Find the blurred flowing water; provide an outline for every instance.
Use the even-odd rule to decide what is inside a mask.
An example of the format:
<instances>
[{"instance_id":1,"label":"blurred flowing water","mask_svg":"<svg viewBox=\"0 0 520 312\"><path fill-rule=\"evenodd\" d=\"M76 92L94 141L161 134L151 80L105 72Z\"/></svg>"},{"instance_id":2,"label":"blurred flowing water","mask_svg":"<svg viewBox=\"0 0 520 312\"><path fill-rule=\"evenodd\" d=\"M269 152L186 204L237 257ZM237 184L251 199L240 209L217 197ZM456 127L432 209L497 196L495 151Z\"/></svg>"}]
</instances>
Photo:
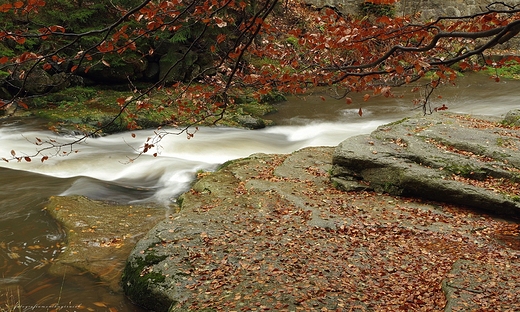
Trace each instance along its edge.
<instances>
[{"instance_id":1,"label":"blurred flowing water","mask_svg":"<svg viewBox=\"0 0 520 312\"><path fill-rule=\"evenodd\" d=\"M88 276L75 276L57 277L47 274L48 263L61 252L66 238L60 226L42 210L50 195L84 195L94 199L107 200L130 204L153 202L166 207L180 194L188 189L198 170L213 170L223 162L257 153L289 153L307 146L334 146L350 136L372 132L378 126L423 111L413 107L412 99L419 94L406 94L396 98L374 97L368 102L363 102L363 94L352 95L353 104L347 105L344 99L334 100L329 97L330 90L321 89L306 97L289 97L288 101L278 106L278 112L267 117L277 122L277 126L255 131L225 128L201 128L191 140L184 135L168 135L158 143L158 148L134 160L146 139L154 135L154 131L146 130L123 133L92 139L72 148L79 152L70 155L53 157L42 163L37 156L30 162L0 162L0 273L0 308L7 293L17 295L17 289L21 289L20 298L23 305L48 304L59 302L73 304L102 303L119 311L141 311L119 293L111 293ZM439 92L443 97L433 99L432 107L446 105L451 111L487 115L502 115L511 109L518 108L518 93L520 82L512 81L492 82L482 75L472 75L459 80L458 85L445 87ZM24 119L0 120L0 157L9 158L12 149L17 156L32 155L40 146L33 144L38 140L55 140L62 143L71 142L76 138L58 135L44 130L38 120ZM108 307L90 306L93 310L106 311ZM361 106L363 113L362 118L357 114ZM157 157L149 155L157 151Z\"/></svg>"}]
</instances>

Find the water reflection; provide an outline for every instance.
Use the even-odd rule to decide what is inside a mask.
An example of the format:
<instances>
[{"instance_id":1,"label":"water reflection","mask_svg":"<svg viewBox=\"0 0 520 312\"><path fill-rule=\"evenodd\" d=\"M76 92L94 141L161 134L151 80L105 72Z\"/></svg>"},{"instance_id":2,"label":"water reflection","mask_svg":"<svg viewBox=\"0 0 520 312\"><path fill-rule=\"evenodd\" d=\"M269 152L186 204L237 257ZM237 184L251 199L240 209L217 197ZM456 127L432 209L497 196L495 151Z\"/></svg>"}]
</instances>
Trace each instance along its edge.
<instances>
[{"instance_id":1,"label":"water reflection","mask_svg":"<svg viewBox=\"0 0 520 312\"><path fill-rule=\"evenodd\" d=\"M366 93L352 93L348 95L352 100L352 104L347 105L345 99L335 100L327 95L332 92L325 88L317 90L313 94L304 96L289 96L288 101L278 105L278 112L270 117L278 124L293 124L300 125L312 122L346 122L363 123L369 120L375 120L385 118L395 119L414 114L422 114L422 108L413 105L413 100L421 97L420 92L414 93L410 92L411 87L403 87L394 90L396 97L392 98L387 98L381 95L371 97L366 103L363 98ZM504 80L497 82L480 72L479 74L467 74L452 84L443 85L437 89L431 99L431 108L439 107L444 104L449 107L449 111L454 112L484 115L502 115L519 106L518 99L518 91L520 87L520 81ZM358 115L359 107L364 112L362 117Z\"/></svg>"}]
</instances>

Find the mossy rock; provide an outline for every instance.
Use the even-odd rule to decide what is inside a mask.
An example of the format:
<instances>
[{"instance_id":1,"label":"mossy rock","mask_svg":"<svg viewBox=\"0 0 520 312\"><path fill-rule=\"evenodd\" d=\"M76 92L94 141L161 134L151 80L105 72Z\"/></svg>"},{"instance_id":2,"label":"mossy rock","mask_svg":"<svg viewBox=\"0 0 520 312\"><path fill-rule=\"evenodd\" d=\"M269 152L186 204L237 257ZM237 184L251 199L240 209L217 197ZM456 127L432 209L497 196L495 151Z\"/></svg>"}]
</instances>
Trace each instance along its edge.
<instances>
[{"instance_id":1,"label":"mossy rock","mask_svg":"<svg viewBox=\"0 0 520 312\"><path fill-rule=\"evenodd\" d=\"M148 268L164 260L168 256L158 256L152 253L148 253L142 258L133 258L133 260L126 263L122 276L122 287L126 294L145 308L155 311L168 311L163 308L167 306L172 302L170 298L166 297L160 293L150 291L150 285L163 283L165 280L165 276L157 272L154 272Z\"/></svg>"},{"instance_id":2,"label":"mossy rock","mask_svg":"<svg viewBox=\"0 0 520 312\"><path fill-rule=\"evenodd\" d=\"M508 112L502 122L503 124L508 126L519 127L520 125L520 109L516 109Z\"/></svg>"}]
</instances>

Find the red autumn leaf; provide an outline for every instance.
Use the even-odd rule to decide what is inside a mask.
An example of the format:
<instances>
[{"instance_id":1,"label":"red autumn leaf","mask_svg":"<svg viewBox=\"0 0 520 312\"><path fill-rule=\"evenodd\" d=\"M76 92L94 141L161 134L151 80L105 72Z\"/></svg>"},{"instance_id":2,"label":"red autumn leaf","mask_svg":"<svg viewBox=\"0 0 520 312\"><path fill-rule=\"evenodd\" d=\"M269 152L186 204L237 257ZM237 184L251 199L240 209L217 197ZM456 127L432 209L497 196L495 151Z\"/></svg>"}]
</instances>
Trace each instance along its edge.
<instances>
[{"instance_id":1,"label":"red autumn leaf","mask_svg":"<svg viewBox=\"0 0 520 312\"><path fill-rule=\"evenodd\" d=\"M43 156L41 159L41 161L42 163L47 160L48 160L49 157L47 156Z\"/></svg>"},{"instance_id":2,"label":"red autumn leaf","mask_svg":"<svg viewBox=\"0 0 520 312\"><path fill-rule=\"evenodd\" d=\"M363 113L362 108L359 108L358 115L362 117Z\"/></svg>"},{"instance_id":3,"label":"red autumn leaf","mask_svg":"<svg viewBox=\"0 0 520 312\"><path fill-rule=\"evenodd\" d=\"M31 162L32 161L30 157L26 156L24 158L26 162Z\"/></svg>"},{"instance_id":4,"label":"red autumn leaf","mask_svg":"<svg viewBox=\"0 0 520 312\"><path fill-rule=\"evenodd\" d=\"M471 66L466 62L460 62L459 65L460 69L464 71L465 70L469 68Z\"/></svg>"},{"instance_id":5,"label":"red autumn leaf","mask_svg":"<svg viewBox=\"0 0 520 312\"><path fill-rule=\"evenodd\" d=\"M226 35L224 34L220 34L218 35L217 36L217 43L221 43L226 40Z\"/></svg>"},{"instance_id":6,"label":"red autumn leaf","mask_svg":"<svg viewBox=\"0 0 520 312\"><path fill-rule=\"evenodd\" d=\"M353 102L352 98L348 97L344 100L346 100L346 104L349 105L353 103Z\"/></svg>"},{"instance_id":7,"label":"red autumn leaf","mask_svg":"<svg viewBox=\"0 0 520 312\"><path fill-rule=\"evenodd\" d=\"M25 37L17 37L15 41L19 44L21 45L25 43L26 39Z\"/></svg>"},{"instance_id":8,"label":"red autumn leaf","mask_svg":"<svg viewBox=\"0 0 520 312\"><path fill-rule=\"evenodd\" d=\"M365 102L369 100L371 96L369 94L365 94L363 98Z\"/></svg>"},{"instance_id":9,"label":"red autumn leaf","mask_svg":"<svg viewBox=\"0 0 520 312\"><path fill-rule=\"evenodd\" d=\"M119 106L123 106L125 103L126 99L124 98L119 98L116 100L119 105Z\"/></svg>"},{"instance_id":10,"label":"red autumn leaf","mask_svg":"<svg viewBox=\"0 0 520 312\"><path fill-rule=\"evenodd\" d=\"M6 56L4 56L0 58L0 64L4 64L8 62L9 60L10 59Z\"/></svg>"},{"instance_id":11,"label":"red autumn leaf","mask_svg":"<svg viewBox=\"0 0 520 312\"><path fill-rule=\"evenodd\" d=\"M22 107L22 108L27 110L28 109L29 109L28 105L25 103L21 101L18 101L17 104L18 105Z\"/></svg>"},{"instance_id":12,"label":"red autumn leaf","mask_svg":"<svg viewBox=\"0 0 520 312\"><path fill-rule=\"evenodd\" d=\"M7 12L12 8L12 4L8 3L5 4L1 5L0 6L0 12L4 12L3 13Z\"/></svg>"}]
</instances>

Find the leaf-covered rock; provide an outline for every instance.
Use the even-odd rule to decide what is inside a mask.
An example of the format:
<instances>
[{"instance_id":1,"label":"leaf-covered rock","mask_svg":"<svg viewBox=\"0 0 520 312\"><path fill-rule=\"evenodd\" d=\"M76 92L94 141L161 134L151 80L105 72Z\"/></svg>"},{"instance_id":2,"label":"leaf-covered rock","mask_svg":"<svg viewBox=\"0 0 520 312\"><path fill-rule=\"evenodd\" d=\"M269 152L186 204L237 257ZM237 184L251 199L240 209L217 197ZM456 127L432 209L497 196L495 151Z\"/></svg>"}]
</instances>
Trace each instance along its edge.
<instances>
[{"instance_id":1,"label":"leaf-covered rock","mask_svg":"<svg viewBox=\"0 0 520 312\"><path fill-rule=\"evenodd\" d=\"M333 148L316 147L301 150L289 155L272 155L258 154L224 164L218 172L202 174L191 190L180 197L180 212L157 224L137 245L128 259L122 283L126 293L134 302L154 311L231 311L235 310L310 311L396 311L409 310L442 311L448 301L442 286L444 281L456 286L477 281L479 276L469 274L453 277L452 266L460 259L474 259L474 272L491 267L489 283L482 287L484 296L472 296L471 300L479 304L492 304L496 310L519 309L515 265L517 261L517 246L507 244L498 237L518 235L518 227L503 220L497 220L454 206L375 194L370 192L343 192L335 188L329 178ZM499 280L509 280L512 291L504 293ZM462 311L464 302L452 300L451 309Z\"/></svg>"},{"instance_id":2,"label":"leaf-covered rock","mask_svg":"<svg viewBox=\"0 0 520 312\"><path fill-rule=\"evenodd\" d=\"M382 126L372 133L347 139L337 147L334 156L333 181L346 190L365 189L397 195L413 196L467 206L499 214L520 216L520 204L518 200L520 193L518 182L520 178L520 155L516 141L520 134L519 129L505 125L500 119L492 117L474 117L452 114L437 114L429 116L404 119L398 122Z\"/></svg>"}]
</instances>

